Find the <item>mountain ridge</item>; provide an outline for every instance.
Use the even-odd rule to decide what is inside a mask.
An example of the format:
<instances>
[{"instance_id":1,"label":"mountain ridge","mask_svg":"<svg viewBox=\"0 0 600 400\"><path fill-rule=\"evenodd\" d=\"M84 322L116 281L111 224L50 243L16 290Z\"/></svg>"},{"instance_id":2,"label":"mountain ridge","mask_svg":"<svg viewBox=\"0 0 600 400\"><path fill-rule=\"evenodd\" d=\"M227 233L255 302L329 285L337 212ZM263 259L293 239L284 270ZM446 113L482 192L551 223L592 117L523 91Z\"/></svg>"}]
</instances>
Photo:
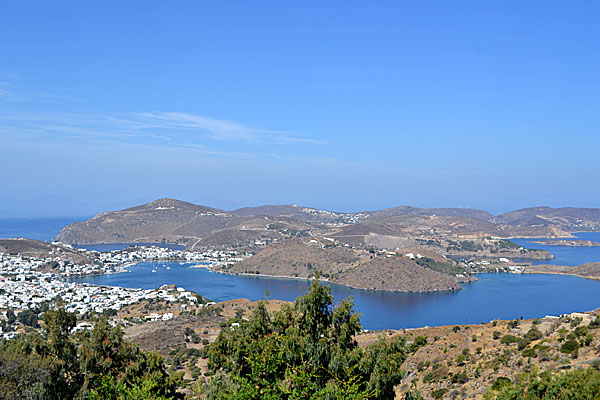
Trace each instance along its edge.
<instances>
[{"instance_id":1,"label":"mountain ridge","mask_svg":"<svg viewBox=\"0 0 600 400\"><path fill-rule=\"evenodd\" d=\"M600 209L567 207L555 208L545 206L519 209L494 216L485 210L453 208L432 208L426 209L408 206L401 206L381 210L346 213L322 210L296 205L269 205L239 208L229 211L168 198L161 198L148 203L114 211L103 212L88 220L71 224L62 229L55 240L73 244L111 243L144 241L171 242L186 244L204 240L209 237L231 237L231 242L223 245L245 245L256 241L287 239L311 230L365 244L367 235L380 235L402 238L421 235L451 235L465 237L495 236L502 237L569 237L571 232L590 230L600 230ZM207 240L207 246L215 245L218 240Z\"/></svg>"}]
</instances>

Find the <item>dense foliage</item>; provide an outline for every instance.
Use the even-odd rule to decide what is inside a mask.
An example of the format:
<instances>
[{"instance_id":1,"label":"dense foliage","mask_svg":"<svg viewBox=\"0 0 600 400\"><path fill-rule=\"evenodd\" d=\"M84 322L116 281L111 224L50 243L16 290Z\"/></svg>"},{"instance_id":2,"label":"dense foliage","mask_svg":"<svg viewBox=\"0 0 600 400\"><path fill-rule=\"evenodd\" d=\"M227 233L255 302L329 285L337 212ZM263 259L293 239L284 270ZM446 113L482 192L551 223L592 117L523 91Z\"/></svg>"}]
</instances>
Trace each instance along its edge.
<instances>
[{"instance_id":1,"label":"dense foliage","mask_svg":"<svg viewBox=\"0 0 600 400\"><path fill-rule=\"evenodd\" d=\"M523 376L514 384L507 378L499 378L490 391L486 394L485 399L490 400L585 400L599 399L600 395L600 372L593 368L589 368L585 370L577 370L564 373L555 373L545 372L539 375L533 373L529 375Z\"/></svg>"},{"instance_id":2,"label":"dense foliage","mask_svg":"<svg viewBox=\"0 0 600 400\"><path fill-rule=\"evenodd\" d=\"M237 327L224 329L209 349L209 368L215 373L205 391L207 399L389 399L394 397L394 385L398 384L403 376L401 368L408 351L404 338L398 336L390 340L383 339L363 349L359 348L354 338L361 328L359 316L353 312L353 302L344 300L334 307L330 288L322 285L315 279L307 294L298 298L293 306L286 305L271 317L262 303L254 311L250 319Z\"/></svg>"},{"instance_id":3,"label":"dense foliage","mask_svg":"<svg viewBox=\"0 0 600 400\"><path fill-rule=\"evenodd\" d=\"M5 399L164 399L172 399L181 397L176 393L177 381L167 374L161 357L155 354L142 352L138 347L125 341L121 329L117 327L113 327L104 319L97 323L92 330L72 333L76 323L76 316L61 309L45 311L43 318L44 326L40 332L31 333L0 344L0 398Z\"/></svg>"}]
</instances>

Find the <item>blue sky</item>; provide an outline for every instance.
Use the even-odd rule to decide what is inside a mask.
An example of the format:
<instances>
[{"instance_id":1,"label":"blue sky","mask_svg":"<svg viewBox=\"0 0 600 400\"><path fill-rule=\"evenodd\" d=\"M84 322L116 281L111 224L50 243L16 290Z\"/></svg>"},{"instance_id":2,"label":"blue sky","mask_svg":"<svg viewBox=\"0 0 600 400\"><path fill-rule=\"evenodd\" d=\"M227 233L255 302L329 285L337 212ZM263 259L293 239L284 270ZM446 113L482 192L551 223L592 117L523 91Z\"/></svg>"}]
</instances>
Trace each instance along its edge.
<instances>
[{"instance_id":1,"label":"blue sky","mask_svg":"<svg viewBox=\"0 0 600 400\"><path fill-rule=\"evenodd\" d=\"M599 6L597 2L510 1L328 2L275 2L42 1L36 2L3 2L0 6L0 165L1 172L0 216L86 215L145 202L160 197L172 197L226 209L258 204L297 204L344 211L354 211L405 205L425 207L474 207L498 213L531 205L599 207L600 45Z\"/></svg>"}]
</instances>

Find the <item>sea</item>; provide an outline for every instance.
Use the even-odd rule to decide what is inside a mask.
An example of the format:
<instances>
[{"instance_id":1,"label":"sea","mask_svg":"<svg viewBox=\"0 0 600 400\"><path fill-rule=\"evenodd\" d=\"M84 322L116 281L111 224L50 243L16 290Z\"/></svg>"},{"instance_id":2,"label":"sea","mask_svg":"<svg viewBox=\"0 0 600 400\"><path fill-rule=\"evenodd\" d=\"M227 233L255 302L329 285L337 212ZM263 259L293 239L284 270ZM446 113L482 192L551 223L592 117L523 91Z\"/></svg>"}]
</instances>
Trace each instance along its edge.
<instances>
[{"instance_id":1,"label":"sea","mask_svg":"<svg viewBox=\"0 0 600 400\"><path fill-rule=\"evenodd\" d=\"M550 246L532 242L546 239L531 239L510 239L515 243L526 248L546 250L553 254L556 258L549 260L536 260L530 261L534 264L543 264L564 265L573 266L583 264L589 262L600 261L600 246L592 247L560 246ZM574 234L577 239L594 241L600 243L600 232L582 232Z\"/></svg>"},{"instance_id":2,"label":"sea","mask_svg":"<svg viewBox=\"0 0 600 400\"><path fill-rule=\"evenodd\" d=\"M399 293L350 289L341 285L330 284L335 301L350 297L353 301L357 312L362 314L361 321L363 328L371 330L410 328L457 324L477 324L495 319L540 318L545 316L592 310L600 307L600 282L576 277L562 275L489 273L478 275L479 281L462 285L463 289L456 292L434 293ZM139 263L129 267L129 272L108 275L80 278L75 281L104 285L151 289L167 284L173 284L198 293L207 298L217 301L231 300L235 298L293 300L307 291L309 283L305 280L225 275L189 263ZM42 240L51 240L65 224L86 218L47 218L43 219L0 219L0 237L26 237ZM547 246L530 243L531 239L514 239L517 243L525 247L546 249L557 257L550 262L556 264L573 265L600 260L600 247L577 247ZM578 238L600 242L600 232L576 234ZM122 248L128 244L84 246L101 251Z\"/></svg>"}]
</instances>

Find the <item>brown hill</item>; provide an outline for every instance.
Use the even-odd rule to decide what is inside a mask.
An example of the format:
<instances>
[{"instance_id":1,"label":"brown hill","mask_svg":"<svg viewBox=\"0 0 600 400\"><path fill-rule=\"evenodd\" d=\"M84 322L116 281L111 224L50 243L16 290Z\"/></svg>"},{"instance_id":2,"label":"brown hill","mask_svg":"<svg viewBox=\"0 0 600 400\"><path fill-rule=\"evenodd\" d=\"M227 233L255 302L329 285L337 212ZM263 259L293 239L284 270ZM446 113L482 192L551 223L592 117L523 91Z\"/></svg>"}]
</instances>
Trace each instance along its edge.
<instances>
[{"instance_id":1,"label":"brown hill","mask_svg":"<svg viewBox=\"0 0 600 400\"><path fill-rule=\"evenodd\" d=\"M262 205L264 206L251 207L247 207L241 208L231 211L232 214L242 216L254 216L258 215L269 216L289 216L294 217L302 214L303 207L296 205Z\"/></svg>"},{"instance_id":2,"label":"brown hill","mask_svg":"<svg viewBox=\"0 0 600 400\"><path fill-rule=\"evenodd\" d=\"M460 286L454 276L437 271L427 266L421 259L413 260L408 257L386 253L380 254L359 250L353 250L343 246L336 246L330 241L320 238L305 238L289 240L269 246L253 256L228 268L229 273L258 274L273 276L308 278L319 271L327 278L339 284L361 289L409 292L441 291L460 290ZM451 261L446 261L440 255L437 262L455 264ZM432 266L443 266L433 262Z\"/></svg>"},{"instance_id":3,"label":"brown hill","mask_svg":"<svg viewBox=\"0 0 600 400\"><path fill-rule=\"evenodd\" d=\"M234 273L253 273L257 271L261 274L276 276L296 277L307 278L319 270L327 277L337 274L360 262L360 256L358 252L342 246L328 248L322 247L318 240L309 238L302 238L289 240L269 246L251 257L234 265L228 271Z\"/></svg>"},{"instance_id":4,"label":"brown hill","mask_svg":"<svg viewBox=\"0 0 600 400\"><path fill-rule=\"evenodd\" d=\"M185 244L196 248L215 244L214 236L219 237L218 244L222 246L243 245L260 240L287 237L286 231L293 232L308 229L308 226L300 222L284 218L277 218L261 216L237 216L220 210L171 199L161 199L147 204L118 211L102 213L89 220L71 224L61 230L56 238L60 242L79 244L102 243L155 242L165 241ZM226 233L233 230L233 234Z\"/></svg>"},{"instance_id":5,"label":"brown hill","mask_svg":"<svg viewBox=\"0 0 600 400\"><path fill-rule=\"evenodd\" d=\"M531 265L526 268L526 273L545 273L550 274L571 275L596 280L600 280L600 262L591 262L575 266L551 265Z\"/></svg>"},{"instance_id":6,"label":"brown hill","mask_svg":"<svg viewBox=\"0 0 600 400\"><path fill-rule=\"evenodd\" d=\"M242 216L254 216L288 217L313 225L336 225L352 223L359 219L368 217L366 213L346 213L329 211L295 205L265 205L257 207L247 207L238 209L231 211L232 214Z\"/></svg>"},{"instance_id":7,"label":"brown hill","mask_svg":"<svg viewBox=\"0 0 600 400\"><path fill-rule=\"evenodd\" d=\"M383 248L400 248L404 246L404 242L400 241L396 244L389 240L378 240L376 236L392 237L403 240L410 238L418 237L422 235L429 236L433 234L445 236L499 236L508 237L509 234L493 223L468 217L442 216L432 216L412 214L370 218L352 225L345 226L330 235L345 243L355 246L377 245L379 243L390 243Z\"/></svg>"},{"instance_id":8,"label":"brown hill","mask_svg":"<svg viewBox=\"0 0 600 400\"><path fill-rule=\"evenodd\" d=\"M494 217L485 211L473 209L445 208L424 209L405 206L359 213L341 213L291 205L271 205L241 208L230 212L172 199L160 199L150 203L118 211L102 213L89 220L72 224L61 230L56 239L61 242L79 244L131 242L171 242L184 244L193 248L250 246L256 243L269 243L276 240L305 235L309 232L331 237L355 247L400 248L413 244L416 237L434 238L439 237L472 238L491 236L496 237L570 237L569 232L585 230L600 230L600 209L538 207L514 211Z\"/></svg>"},{"instance_id":9,"label":"brown hill","mask_svg":"<svg viewBox=\"0 0 600 400\"><path fill-rule=\"evenodd\" d=\"M455 291L461 289L457 279L453 276L439 272L419 264L407 257L398 255L390 257L381 256L341 273L337 283L360 289L393 291L402 292L424 292Z\"/></svg>"},{"instance_id":10,"label":"brown hill","mask_svg":"<svg viewBox=\"0 0 600 400\"><path fill-rule=\"evenodd\" d=\"M92 262L90 259L77 251L67 247L36 240L23 238L11 238L7 239L0 239L0 253L19 255L23 257L42 258L58 258L67 261L72 261L79 264L84 264Z\"/></svg>"},{"instance_id":11,"label":"brown hill","mask_svg":"<svg viewBox=\"0 0 600 400\"><path fill-rule=\"evenodd\" d=\"M401 206L377 211L369 212L369 215L378 219L384 219L390 217L405 215L441 216L456 217L465 217L478 219L484 221L490 221L495 218L493 215L485 211L476 209L450 208L434 208L424 209L408 206Z\"/></svg>"},{"instance_id":12,"label":"brown hill","mask_svg":"<svg viewBox=\"0 0 600 400\"><path fill-rule=\"evenodd\" d=\"M495 218L497 222L502 224L520 227L543 226L553 225L563 230L568 231L600 230L600 208L581 208L565 207L561 208L541 207L532 207L501 214Z\"/></svg>"}]
</instances>

